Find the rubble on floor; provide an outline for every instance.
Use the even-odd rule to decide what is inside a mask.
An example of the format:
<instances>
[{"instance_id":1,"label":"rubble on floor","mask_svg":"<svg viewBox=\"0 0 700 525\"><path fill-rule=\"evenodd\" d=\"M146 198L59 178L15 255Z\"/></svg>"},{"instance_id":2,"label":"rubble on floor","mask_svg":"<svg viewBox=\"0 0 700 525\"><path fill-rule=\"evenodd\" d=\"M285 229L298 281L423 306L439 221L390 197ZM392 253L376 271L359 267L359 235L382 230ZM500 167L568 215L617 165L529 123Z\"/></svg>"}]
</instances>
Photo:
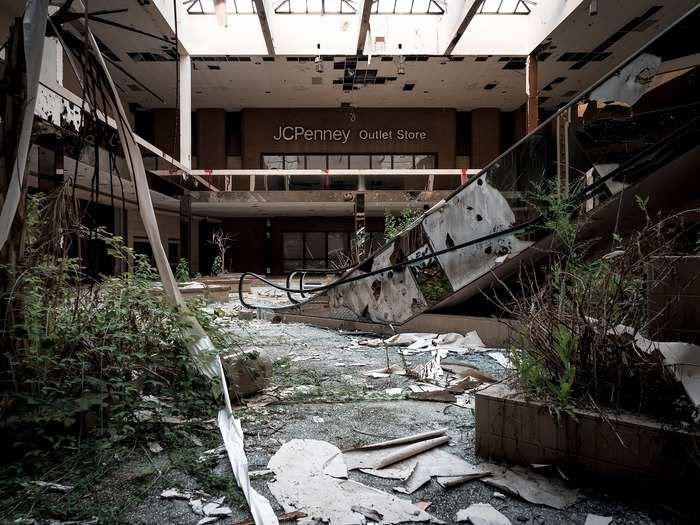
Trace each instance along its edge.
<instances>
[{"instance_id":1,"label":"rubble on floor","mask_svg":"<svg viewBox=\"0 0 700 525\"><path fill-rule=\"evenodd\" d=\"M321 521L341 525L364 525L368 519L365 509L386 525L413 522L430 522L431 516L408 501L349 479L347 473L341 462L334 461L342 453L337 447L324 441L305 439L294 439L281 447L269 461L268 466L275 474L276 480L268 484L271 493L279 501L286 512L301 510L308 516L297 521L300 525L313 524ZM328 468L329 463L335 464L333 468Z\"/></svg>"},{"instance_id":2,"label":"rubble on floor","mask_svg":"<svg viewBox=\"0 0 700 525\"><path fill-rule=\"evenodd\" d=\"M468 522L474 525L511 525L511 521L497 510L490 504L479 503L470 505L468 508L460 510L455 518L457 522Z\"/></svg>"}]
</instances>

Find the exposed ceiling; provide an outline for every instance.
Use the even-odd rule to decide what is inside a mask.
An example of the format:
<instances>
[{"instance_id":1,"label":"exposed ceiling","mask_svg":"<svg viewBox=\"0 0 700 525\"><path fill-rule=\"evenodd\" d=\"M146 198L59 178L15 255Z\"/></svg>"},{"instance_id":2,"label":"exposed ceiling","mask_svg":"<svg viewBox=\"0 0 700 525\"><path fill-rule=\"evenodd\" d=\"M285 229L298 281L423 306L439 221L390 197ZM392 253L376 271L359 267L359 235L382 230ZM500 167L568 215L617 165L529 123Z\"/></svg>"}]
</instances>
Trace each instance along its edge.
<instances>
[{"instance_id":1,"label":"exposed ceiling","mask_svg":"<svg viewBox=\"0 0 700 525\"><path fill-rule=\"evenodd\" d=\"M193 57L192 94L193 109L213 107L235 110L250 107L334 107L346 104L362 107L445 107L467 110L477 107L495 107L511 111L525 103L524 56L452 56L406 55L405 75L398 75L399 56L374 56L369 59L339 56L322 56L322 72L318 72L313 55L289 56L234 55ZM599 3L598 15L590 16L587 2L583 2L544 40L540 58L539 73L542 107L552 110L597 80L697 3L693 0L662 2L658 0L611 0ZM137 29L138 33L98 21L91 22L91 27L114 61L113 73L125 100L144 108L175 107L176 73L174 34L160 9L173 3L162 0L143 2L133 0L90 0L90 11L127 9L100 18ZM516 18L537 21L533 15L484 15L475 16L496 19ZM197 15L197 19L209 19L213 30L217 24L214 15ZM287 20L311 15L287 15ZM508 35L500 34L499 39L507 39Z\"/></svg>"}]
</instances>

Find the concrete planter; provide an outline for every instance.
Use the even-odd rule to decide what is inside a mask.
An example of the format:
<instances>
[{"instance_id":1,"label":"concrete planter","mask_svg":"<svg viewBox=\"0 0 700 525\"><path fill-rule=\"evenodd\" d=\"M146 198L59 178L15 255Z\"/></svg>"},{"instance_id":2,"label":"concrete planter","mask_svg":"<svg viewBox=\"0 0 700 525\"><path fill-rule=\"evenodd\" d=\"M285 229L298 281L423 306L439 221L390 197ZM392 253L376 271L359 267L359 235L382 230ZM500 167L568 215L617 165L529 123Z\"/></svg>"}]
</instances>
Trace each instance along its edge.
<instances>
[{"instance_id":1,"label":"concrete planter","mask_svg":"<svg viewBox=\"0 0 700 525\"><path fill-rule=\"evenodd\" d=\"M502 384L495 384L476 394L476 452L481 456L521 464L564 464L573 466L585 473L604 476L606 480L657 482L661 480L686 483L700 478L700 434L667 425L647 417L628 414L606 415L605 420L596 412L575 409L575 418L564 414L558 420L543 403L530 400Z\"/></svg>"},{"instance_id":2,"label":"concrete planter","mask_svg":"<svg viewBox=\"0 0 700 525\"><path fill-rule=\"evenodd\" d=\"M192 288L180 287L179 290L185 299L197 297L203 297L214 302L228 302L230 293L232 292L232 288L230 286L205 284L203 287L197 288Z\"/></svg>"},{"instance_id":3,"label":"concrete planter","mask_svg":"<svg viewBox=\"0 0 700 525\"><path fill-rule=\"evenodd\" d=\"M230 287L232 291L237 293L239 284L240 276L239 274L222 274L215 277L204 277L199 280L208 286L213 285L221 285ZM250 292L252 279L247 279L243 285L243 292Z\"/></svg>"}]
</instances>

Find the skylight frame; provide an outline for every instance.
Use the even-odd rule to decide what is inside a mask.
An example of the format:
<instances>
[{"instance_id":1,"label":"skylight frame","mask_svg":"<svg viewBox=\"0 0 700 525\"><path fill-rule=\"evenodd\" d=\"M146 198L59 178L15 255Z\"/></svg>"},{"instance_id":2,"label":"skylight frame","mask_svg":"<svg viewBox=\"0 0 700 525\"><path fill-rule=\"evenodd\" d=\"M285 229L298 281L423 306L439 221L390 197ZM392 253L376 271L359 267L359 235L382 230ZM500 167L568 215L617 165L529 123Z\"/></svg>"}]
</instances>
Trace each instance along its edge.
<instances>
[{"instance_id":1,"label":"skylight frame","mask_svg":"<svg viewBox=\"0 0 700 525\"><path fill-rule=\"evenodd\" d=\"M254 0L226 0L227 14L232 15L257 15L257 11ZM188 15L215 15L214 4L213 0L187 0L183 2L186 6L186 11ZM245 7L249 2L251 7L248 11ZM208 4L206 10L204 4ZM211 9L207 8L211 3Z\"/></svg>"},{"instance_id":2,"label":"skylight frame","mask_svg":"<svg viewBox=\"0 0 700 525\"><path fill-rule=\"evenodd\" d=\"M353 0L281 0L274 9L275 15L357 15L357 9L353 4ZM305 4L303 10L292 10L292 8L301 3ZM314 6L320 4L320 9ZM311 9L308 5L311 4Z\"/></svg>"},{"instance_id":3,"label":"skylight frame","mask_svg":"<svg viewBox=\"0 0 700 525\"><path fill-rule=\"evenodd\" d=\"M527 16L532 12L527 0L481 0L481 3L476 12L477 15L514 15ZM484 11L484 7L488 7L489 11ZM498 7L492 8L496 3L498 3ZM514 6L512 8L508 7L512 5Z\"/></svg>"},{"instance_id":4,"label":"skylight frame","mask_svg":"<svg viewBox=\"0 0 700 525\"><path fill-rule=\"evenodd\" d=\"M376 15L445 15L446 0L410 0L373 0L370 10L371 14ZM386 8L387 4L394 4L391 9ZM417 9L425 4L425 10L421 9Z\"/></svg>"}]
</instances>

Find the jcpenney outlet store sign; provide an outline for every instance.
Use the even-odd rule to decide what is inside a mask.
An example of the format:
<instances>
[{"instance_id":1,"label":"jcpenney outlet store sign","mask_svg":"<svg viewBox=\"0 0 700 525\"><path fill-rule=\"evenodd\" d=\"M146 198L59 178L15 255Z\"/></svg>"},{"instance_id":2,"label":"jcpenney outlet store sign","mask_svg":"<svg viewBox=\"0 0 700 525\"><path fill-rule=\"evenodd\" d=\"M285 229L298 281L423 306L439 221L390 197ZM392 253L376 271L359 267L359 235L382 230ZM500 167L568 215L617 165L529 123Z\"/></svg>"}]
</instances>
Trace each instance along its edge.
<instances>
[{"instance_id":1,"label":"jcpenney outlet store sign","mask_svg":"<svg viewBox=\"0 0 700 525\"><path fill-rule=\"evenodd\" d=\"M429 137L426 131L418 129L361 129L357 130L346 129L309 128L302 126L293 126L287 125L278 127L272 137L275 142L296 142L300 141L311 142L331 142L346 144L356 138L362 141L427 141Z\"/></svg>"}]
</instances>

